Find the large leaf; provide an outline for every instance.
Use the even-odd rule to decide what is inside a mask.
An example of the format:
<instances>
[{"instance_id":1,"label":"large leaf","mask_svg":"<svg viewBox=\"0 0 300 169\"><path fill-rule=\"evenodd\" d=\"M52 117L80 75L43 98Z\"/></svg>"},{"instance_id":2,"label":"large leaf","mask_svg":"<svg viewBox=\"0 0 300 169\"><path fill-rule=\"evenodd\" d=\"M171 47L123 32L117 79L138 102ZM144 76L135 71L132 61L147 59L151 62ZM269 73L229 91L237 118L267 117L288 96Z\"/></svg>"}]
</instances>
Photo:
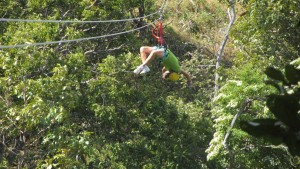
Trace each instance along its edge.
<instances>
[{"instance_id":1,"label":"large leaf","mask_svg":"<svg viewBox=\"0 0 300 169\"><path fill-rule=\"evenodd\" d=\"M300 70L295 68L293 65L286 65L285 69L285 73L286 77L290 84L298 84L299 81L300 83Z\"/></svg>"},{"instance_id":2,"label":"large leaf","mask_svg":"<svg viewBox=\"0 0 300 169\"><path fill-rule=\"evenodd\" d=\"M267 105L270 110L277 118L288 126L293 130L299 130L300 128L300 121L298 116L299 106L299 102L296 97L289 95L269 95L267 101Z\"/></svg>"},{"instance_id":3,"label":"large leaf","mask_svg":"<svg viewBox=\"0 0 300 169\"><path fill-rule=\"evenodd\" d=\"M300 140L298 139L296 134L294 133L287 133L284 139L284 143L288 146L289 150L289 152L293 155L295 155L300 156Z\"/></svg>"},{"instance_id":4,"label":"large leaf","mask_svg":"<svg viewBox=\"0 0 300 169\"><path fill-rule=\"evenodd\" d=\"M283 133L281 127L280 128L281 123L280 121L273 119L256 119L252 121L242 121L240 122L240 126L242 129L243 130L252 135L258 137L262 137L266 139L268 141L276 145L283 143Z\"/></svg>"},{"instance_id":5,"label":"large leaf","mask_svg":"<svg viewBox=\"0 0 300 169\"><path fill-rule=\"evenodd\" d=\"M283 73L279 70L273 67L268 67L265 72L267 76L275 80L278 80L285 83L286 81L284 76Z\"/></svg>"},{"instance_id":6,"label":"large leaf","mask_svg":"<svg viewBox=\"0 0 300 169\"><path fill-rule=\"evenodd\" d=\"M281 92L281 86L279 84L272 80L267 80L265 83L268 85L272 85L274 87L280 92Z\"/></svg>"}]
</instances>

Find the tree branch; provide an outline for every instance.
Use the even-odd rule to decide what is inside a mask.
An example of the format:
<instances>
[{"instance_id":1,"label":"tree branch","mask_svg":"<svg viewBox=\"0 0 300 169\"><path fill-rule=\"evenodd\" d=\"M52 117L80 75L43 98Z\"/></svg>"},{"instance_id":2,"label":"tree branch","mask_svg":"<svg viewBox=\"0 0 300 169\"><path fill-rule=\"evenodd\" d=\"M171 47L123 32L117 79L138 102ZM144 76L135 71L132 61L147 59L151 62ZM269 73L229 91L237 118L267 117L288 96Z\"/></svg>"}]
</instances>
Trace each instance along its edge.
<instances>
[{"instance_id":1,"label":"tree branch","mask_svg":"<svg viewBox=\"0 0 300 169\"><path fill-rule=\"evenodd\" d=\"M249 107L253 100L264 101L265 101L265 99L258 97L257 97L250 99L248 98L244 101L242 105L240 106L239 111L234 117L232 120L231 124L227 131L226 135L225 135L223 143L222 143L225 149L229 152L230 160L229 164L229 168L233 168L234 156L232 152L228 146L227 142L228 142L229 137L231 133L231 129L233 128L236 121L241 114L247 111Z\"/></svg>"},{"instance_id":2,"label":"tree branch","mask_svg":"<svg viewBox=\"0 0 300 169\"><path fill-rule=\"evenodd\" d=\"M235 123L237 119L242 113L246 111L247 108L252 101L252 100L248 98L248 100L247 98L241 106L238 113L235 115L228 130L226 134L223 142L223 146L227 149L228 149L227 141L228 141L230 133L231 133L231 129L233 128Z\"/></svg>"},{"instance_id":3,"label":"tree branch","mask_svg":"<svg viewBox=\"0 0 300 169\"><path fill-rule=\"evenodd\" d=\"M11 153L15 155L17 155L17 153L15 152L9 147L5 144L5 138L3 134L3 141L0 141L0 145L1 144Z\"/></svg>"},{"instance_id":4,"label":"tree branch","mask_svg":"<svg viewBox=\"0 0 300 169\"><path fill-rule=\"evenodd\" d=\"M94 6L97 2L97 0L95 0L91 5L86 8L89 9Z\"/></svg>"},{"instance_id":5,"label":"tree branch","mask_svg":"<svg viewBox=\"0 0 300 169\"><path fill-rule=\"evenodd\" d=\"M91 50L87 51L84 53L85 55L90 54L94 54L102 52L103 54L103 52L107 53L112 52L118 50L120 50L124 45L125 47L125 44L121 44L120 46L114 48L103 50Z\"/></svg>"},{"instance_id":6,"label":"tree branch","mask_svg":"<svg viewBox=\"0 0 300 169\"><path fill-rule=\"evenodd\" d=\"M196 7L196 5L194 1L192 0L189 1L193 4L192 5Z\"/></svg>"},{"instance_id":7,"label":"tree branch","mask_svg":"<svg viewBox=\"0 0 300 169\"><path fill-rule=\"evenodd\" d=\"M227 131L227 132L224 139L223 143L222 143L225 148L229 153L229 167L228 167L229 169L233 168L234 160L234 155L230 149L227 144L227 142L229 138L230 132L231 134L231 129L232 129L237 119L242 113L246 111L252 101L251 99L246 99L242 105L241 106L238 113L235 115L228 130Z\"/></svg>"},{"instance_id":8,"label":"tree branch","mask_svg":"<svg viewBox=\"0 0 300 169\"><path fill-rule=\"evenodd\" d=\"M182 13L179 11L179 7L183 1L184 0L182 0L177 4L176 11L178 13Z\"/></svg>"},{"instance_id":9,"label":"tree branch","mask_svg":"<svg viewBox=\"0 0 300 169\"><path fill-rule=\"evenodd\" d=\"M230 19L229 23L225 32L224 38L218 51L216 61L216 71L220 66L224 49L226 45L227 41L229 37L229 32L231 27L234 23L236 16L234 2L234 0L229 0L229 1L231 8L231 14L229 10L228 11L229 19ZM219 88L220 88L219 83L219 75L217 72L215 75L215 89L214 94L215 92L215 98L216 98Z\"/></svg>"}]
</instances>

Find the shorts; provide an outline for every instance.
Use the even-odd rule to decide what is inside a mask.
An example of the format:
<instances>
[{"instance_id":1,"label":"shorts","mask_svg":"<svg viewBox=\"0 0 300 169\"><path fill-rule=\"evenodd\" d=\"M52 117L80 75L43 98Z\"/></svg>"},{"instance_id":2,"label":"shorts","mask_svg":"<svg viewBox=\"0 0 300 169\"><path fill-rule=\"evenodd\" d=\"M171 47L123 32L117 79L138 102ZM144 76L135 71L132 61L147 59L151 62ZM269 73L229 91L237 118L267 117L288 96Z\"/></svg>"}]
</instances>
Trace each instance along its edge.
<instances>
[{"instance_id":1,"label":"shorts","mask_svg":"<svg viewBox=\"0 0 300 169\"><path fill-rule=\"evenodd\" d=\"M166 50L164 46L153 46L153 49L156 50L160 50L164 51L164 57L163 55L162 60L166 59L168 55L168 51Z\"/></svg>"}]
</instances>

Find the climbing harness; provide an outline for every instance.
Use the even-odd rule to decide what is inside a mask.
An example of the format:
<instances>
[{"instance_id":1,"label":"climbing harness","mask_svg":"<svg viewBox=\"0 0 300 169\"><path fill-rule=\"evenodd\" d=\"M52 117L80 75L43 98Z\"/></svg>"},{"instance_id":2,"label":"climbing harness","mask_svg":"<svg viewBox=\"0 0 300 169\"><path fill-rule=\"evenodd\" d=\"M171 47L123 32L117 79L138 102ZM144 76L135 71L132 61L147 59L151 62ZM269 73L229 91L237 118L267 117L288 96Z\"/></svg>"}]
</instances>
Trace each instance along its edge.
<instances>
[{"instance_id":1,"label":"climbing harness","mask_svg":"<svg viewBox=\"0 0 300 169\"><path fill-rule=\"evenodd\" d=\"M156 24L152 29L152 36L157 39L158 43L158 46L164 46L165 44L165 42L163 34L163 27L161 19L159 19Z\"/></svg>"}]
</instances>

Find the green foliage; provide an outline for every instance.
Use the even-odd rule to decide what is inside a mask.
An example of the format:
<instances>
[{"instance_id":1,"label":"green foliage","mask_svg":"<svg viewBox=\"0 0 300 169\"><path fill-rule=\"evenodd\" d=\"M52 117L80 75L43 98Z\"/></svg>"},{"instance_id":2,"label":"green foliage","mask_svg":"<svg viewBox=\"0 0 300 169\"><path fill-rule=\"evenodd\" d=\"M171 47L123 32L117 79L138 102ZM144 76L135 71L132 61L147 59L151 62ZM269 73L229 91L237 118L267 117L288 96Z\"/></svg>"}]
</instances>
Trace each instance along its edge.
<instances>
[{"instance_id":1,"label":"green foliage","mask_svg":"<svg viewBox=\"0 0 300 169\"><path fill-rule=\"evenodd\" d=\"M205 156L197 157L191 157L197 152L198 148L207 139L200 139L199 132L203 132L203 127L202 123L210 123L204 119L195 123L190 123L192 122L186 114L180 112L192 111L185 108L184 102L180 101L175 97L176 93L172 90L166 93L162 93L161 88L163 88L161 81L156 79L159 74L155 73L155 77L144 77L141 79L137 79L130 72L126 74L126 70L130 69L131 63L135 63L135 61L139 61L137 57L131 54L123 55L119 58L111 57L106 58L103 63L98 66L99 74L95 80L91 82L92 89L88 97L96 98L97 104L93 104L91 108L96 114L99 119L100 128L106 129L101 133L107 133L107 139L112 141L114 145L118 144L119 149L114 150L117 160L122 162L123 165L129 168L156 168L161 167L165 168L184 167L196 167L205 163ZM157 97L157 93L161 93L161 97ZM174 107L182 107L179 111Z\"/></svg>"},{"instance_id":2,"label":"green foliage","mask_svg":"<svg viewBox=\"0 0 300 169\"><path fill-rule=\"evenodd\" d=\"M208 149L207 150L209 159L221 168L231 167L236 168L273 168L274 164L278 164L284 168L289 168L286 166L294 166L297 162L289 162L292 158L282 146L272 146L268 150L268 154L264 153L269 143L262 140L250 137L237 125L233 129L229 128L230 123L235 115L240 111L245 100L250 99L252 101L238 118L237 120L247 121L254 118L259 119L266 119L266 124L275 125L280 125L274 128L267 125L262 125L249 131L253 131L260 135L265 131L269 131L264 138L273 141L277 145L282 141L277 132L282 132L282 125L273 120L277 116L285 116L278 112L283 108L285 113L288 109L277 105L278 100L285 100L287 107L296 105L284 99L274 99L273 94L268 103L277 114L270 113L268 107L262 102L266 95L270 95L276 91L263 84L263 79L262 70L266 70L266 74L278 81L273 81L269 80L265 83L273 85L279 91L288 93L293 91L282 86L297 84L296 80L299 73L294 67L288 65L284 74L273 68L265 68L269 66L276 67L284 65L289 62L298 57L299 49L299 30L297 26L299 22L299 12L294 9L299 8L300 3L296 1L248 1L236 1L237 20L230 35L238 51L233 52L234 58L226 58L224 66L218 71L221 75L222 87L218 95L214 104L212 114L215 121L214 127L216 131ZM225 136L229 129L231 134L227 143L229 150L224 148L222 144ZM253 121L253 127L260 121ZM280 155L282 160L274 160ZM255 165L254 163L264 164L264 166ZM293 98L286 98L296 103ZM296 118L292 120L295 126ZM258 129L262 129L262 133L258 132ZM289 112L295 112L294 109ZM290 81L287 77L288 74Z\"/></svg>"},{"instance_id":3,"label":"green foliage","mask_svg":"<svg viewBox=\"0 0 300 169\"><path fill-rule=\"evenodd\" d=\"M272 94L267 97L267 105L269 109L274 115L277 119L256 119L252 121L242 121L241 124L242 129L246 131L250 134L254 136L263 138L267 140L276 145L280 144L284 144L288 147L289 151L292 155L299 156L300 142L298 136L300 128L300 117L299 113L300 107L299 101L300 99L299 95L300 91L299 84L300 81L299 76L299 69L297 69L292 65L287 65L285 68L284 75L280 70L273 68L268 68L266 72L269 78L283 83L283 85L278 85L275 87L279 86L283 89L283 93L277 94Z\"/></svg>"},{"instance_id":4,"label":"green foliage","mask_svg":"<svg viewBox=\"0 0 300 169\"><path fill-rule=\"evenodd\" d=\"M96 68L92 73L90 65L85 64L88 60L81 52L71 53L56 60L56 66L41 62L45 57L36 57L30 65L30 56L17 63L23 65L21 70L11 65L16 62L3 55L1 93L3 97L2 103L1 125L6 126L1 134L6 140L3 154L2 166L17 166L18 160L23 160L22 166L27 167L48 168L57 168L61 167L72 168L84 168L91 166L98 168L156 168L160 167L171 168L179 167L184 168L206 166L205 154L201 150L207 143L211 130L206 127L211 125L210 120L205 118L197 118L201 104L186 101L188 96L194 97L186 93L183 97L179 97L180 93L175 93L172 84L162 84L157 73L141 78L134 77L131 71L140 61L138 56L130 53L121 55L117 57L109 56L98 63ZM37 72L33 70L42 66L52 66ZM46 59L51 60L51 53L46 52ZM11 146L15 154L8 155ZM161 88L165 88L169 91L162 92ZM17 140L18 146L14 147L15 140ZM190 118L188 114L193 114L194 118ZM8 79L13 76L14 81ZM207 137L202 137L203 133ZM27 147L31 147L30 151Z\"/></svg>"},{"instance_id":5,"label":"green foliage","mask_svg":"<svg viewBox=\"0 0 300 169\"><path fill-rule=\"evenodd\" d=\"M279 67L299 55L299 41L299 2L290 0L268 1L236 0L238 18L224 54L223 67L217 71L221 76L220 82L222 87L216 98L212 104L215 56L223 36L223 31L228 21L226 7L229 1L205 0L196 1L169 1L164 13L165 39L171 50L178 56L183 68L191 74L193 86L188 88L183 77L176 83L161 80L159 61L154 61L151 65L151 70L146 76L137 77L132 74L132 70L141 63L138 52L141 45L156 45L156 42L148 42L150 29L108 38L81 42L16 49L5 49L0 51L0 142L0 168L230 168L291 168L296 166L294 160L282 146L269 146L264 140L251 137L240 128L250 124L246 122L233 128L229 127L231 121L243 105L246 99L252 100L238 120L246 121L256 118L251 124L263 124L259 134L253 129L248 131L260 136L269 130L267 139L276 145L283 142L296 150L298 143L293 134L287 136L289 142L277 135L291 129L296 130L299 124L295 115L296 108L288 111L295 119L287 118L280 110L297 105L295 97L271 95L277 90L289 95L298 90L299 70L292 66L287 66L284 73L270 68L265 72L276 80L268 80L266 84L271 84L275 89L263 83L264 76L262 72L268 66ZM119 0L112 1L76 0L61 0L57 1L37 0L21 1L1 0L0 5L0 17L8 18L67 20L106 20L138 17L157 11L163 1L141 0L137 1ZM0 45L9 45L53 41L99 36L136 28L157 19L157 15L151 18L135 20L131 22L94 24L22 23L0 22ZM230 129L231 135L227 142L229 150L223 147L224 136ZM266 95L270 95L267 106L262 100ZM275 124L275 129L269 126ZM281 101L286 103L280 106Z\"/></svg>"},{"instance_id":6,"label":"green foliage","mask_svg":"<svg viewBox=\"0 0 300 169\"><path fill-rule=\"evenodd\" d=\"M212 131L208 126L212 126L210 120L201 114L203 102L192 102L192 98L198 97L184 85L186 82L182 80L178 84L162 83L156 66L151 67L153 73L148 76L139 78L134 76L131 71L141 62L138 55L130 53L114 56L110 55L98 62L91 64L85 64L91 62L90 58L85 55L81 47L78 47L65 55L50 49L40 51L36 49L1 51L1 57L2 81L1 86L2 106L1 123L4 127L1 134L5 139L4 150L1 154L3 157L1 165L10 167L19 166L31 168L85 168L89 167L102 168L157 168L161 167L168 168L195 168L206 166L206 157L204 151ZM32 51L34 54L25 54ZM13 146L16 141L18 146ZM174 92L179 89L183 91Z\"/></svg>"},{"instance_id":7,"label":"green foliage","mask_svg":"<svg viewBox=\"0 0 300 169\"><path fill-rule=\"evenodd\" d=\"M177 92L185 82L181 79L177 84L162 83L157 72L141 78L134 77L131 71L140 63L136 50L144 40L135 35L125 35L116 38L69 44L51 45L18 49L8 49L0 51L0 81L1 111L0 115L1 135L0 167L7 168L102 168L173 168L177 167L184 168L206 166L206 159L203 150L207 144L211 130L206 126L211 126L210 120L205 118L197 118L202 111L202 102L193 103L188 97L197 98L184 84L183 91ZM100 1L60 1L54 2L33 0L28 2L10 1L1 1L5 9L1 8L1 16L8 18L87 20L103 20L135 17L149 13L157 10L151 1ZM1 45L9 45L71 39L103 35L118 32L136 27L136 23L94 25L43 23L5 23L1 25ZM122 50L107 54L109 49L122 46ZM129 53L128 49L133 50L135 54ZM153 73L158 71L153 65ZM200 137L204 133L206 137Z\"/></svg>"},{"instance_id":8,"label":"green foliage","mask_svg":"<svg viewBox=\"0 0 300 169\"><path fill-rule=\"evenodd\" d=\"M268 112L267 108L261 98L275 90L269 87L264 84L264 77L260 67L263 65L264 60L262 60L253 65L252 61L257 61L255 58L243 64L239 63L240 59L236 58L235 61L243 66L236 67L226 71L227 78L220 90L217 97L214 102L212 113L212 117L214 118L214 126L215 130L214 135L207 150L209 162L210 161L215 164L215 167L224 168L228 167L229 163L232 166L239 166L243 168L267 168L272 167L275 163L278 165L283 167L290 164L285 159L290 158L284 148L272 149L268 149L268 155L264 152L265 150L263 141L249 137L240 127L236 121L235 126L231 130L229 127L235 115L237 115L240 111L242 112L237 121L252 119L253 117L262 118L272 118L274 116ZM229 147L229 152L223 145L226 134L229 130L232 131L226 143ZM272 130L266 126L261 126L264 131L270 130L273 132L268 135L276 135L277 129ZM250 105L244 106L245 100L251 100ZM282 156L282 160L278 160L278 156ZM273 121L267 121L268 123L273 124ZM230 161L230 158L234 158L234 161ZM234 156L230 155L231 152Z\"/></svg>"},{"instance_id":9,"label":"green foliage","mask_svg":"<svg viewBox=\"0 0 300 169\"><path fill-rule=\"evenodd\" d=\"M270 1L266 0L260 1L253 1L253 0L246 3L242 3L245 8L244 10L244 14L239 20L233 34L235 38L235 43L239 46L243 46L244 52L249 52L266 57L276 57L275 61L277 61L272 64L285 65L286 64L285 60L288 62L298 57L299 48L298 44L299 40L299 28L297 25L299 21L299 11L295 9L299 9L300 5L299 1L289 0L284 0ZM280 64L278 60L282 60L284 64Z\"/></svg>"}]
</instances>

